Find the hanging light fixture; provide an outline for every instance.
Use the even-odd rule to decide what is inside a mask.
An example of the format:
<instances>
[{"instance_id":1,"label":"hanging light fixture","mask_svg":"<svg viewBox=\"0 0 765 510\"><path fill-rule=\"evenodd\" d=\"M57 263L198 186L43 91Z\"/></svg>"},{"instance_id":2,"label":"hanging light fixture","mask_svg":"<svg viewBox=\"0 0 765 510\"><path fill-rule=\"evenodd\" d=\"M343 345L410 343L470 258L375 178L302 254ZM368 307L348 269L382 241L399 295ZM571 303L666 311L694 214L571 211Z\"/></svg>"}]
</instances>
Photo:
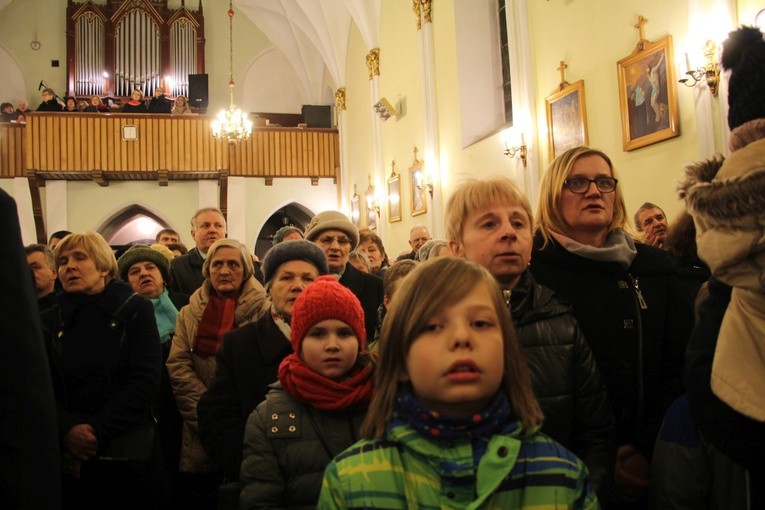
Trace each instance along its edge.
<instances>
[{"instance_id":1,"label":"hanging light fixture","mask_svg":"<svg viewBox=\"0 0 765 510\"><path fill-rule=\"evenodd\" d=\"M234 99L233 62L233 0L229 0L229 11L228 9L230 44L229 87L230 103L228 109L222 109L212 123L211 127L213 132L213 136L218 140L225 140L232 144L249 138L252 131L252 123L248 118L247 114L235 106Z\"/></svg>"}]
</instances>

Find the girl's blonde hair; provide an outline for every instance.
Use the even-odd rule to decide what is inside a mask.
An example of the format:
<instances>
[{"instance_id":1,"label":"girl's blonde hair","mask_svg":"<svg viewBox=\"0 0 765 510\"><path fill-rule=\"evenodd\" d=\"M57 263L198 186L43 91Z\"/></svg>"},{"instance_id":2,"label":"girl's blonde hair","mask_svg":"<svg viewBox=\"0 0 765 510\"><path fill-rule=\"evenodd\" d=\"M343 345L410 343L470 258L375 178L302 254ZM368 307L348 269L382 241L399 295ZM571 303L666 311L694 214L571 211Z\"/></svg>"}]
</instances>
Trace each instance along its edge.
<instances>
[{"instance_id":1,"label":"girl's blonde hair","mask_svg":"<svg viewBox=\"0 0 765 510\"><path fill-rule=\"evenodd\" d=\"M419 265L401 283L401 287L397 289L383 325L380 340L380 351L375 380L375 392L361 430L362 435L371 438L382 438L393 414L399 384L406 372L406 363L411 345L423 331L432 317L444 309L457 303L477 286L482 285L491 298L499 318L504 347L503 389L508 397L515 415L527 430L541 423L542 413L533 394L530 373L506 304L494 277L484 268L472 262L459 258L446 257L430 260Z\"/></svg>"},{"instance_id":2,"label":"girl's blonde hair","mask_svg":"<svg viewBox=\"0 0 765 510\"><path fill-rule=\"evenodd\" d=\"M56 246L53 252L57 270L59 265L58 260L62 251L80 247L86 251L98 270L106 272L105 283L109 283L111 279L119 277L119 270L115 255L113 250L103 237L99 233L91 231L87 231L81 234L74 233L66 235Z\"/></svg>"},{"instance_id":3,"label":"girl's blonde hair","mask_svg":"<svg viewBox=\"0 0 765 510\"><path fill-rule=\"evenodd\" d=\"M539 192L539 202L535 222L544 242L542 247L546 246L552 239L551 231L557 232L573 238L571 229L563 217L560 202L564 184L577 160L586 156L599 156L606 162L611 172L611 176L618 179L616 171L609 157L602 151L585 146L580 146L568 150L553 160L547 169L541 180ZM617 186L614 192L615 196L612 220L608 228L608 234L617 229L621 229L634 237L633 229L629 224L625 203L621 187Z\"/></svg>"}]
</instances>

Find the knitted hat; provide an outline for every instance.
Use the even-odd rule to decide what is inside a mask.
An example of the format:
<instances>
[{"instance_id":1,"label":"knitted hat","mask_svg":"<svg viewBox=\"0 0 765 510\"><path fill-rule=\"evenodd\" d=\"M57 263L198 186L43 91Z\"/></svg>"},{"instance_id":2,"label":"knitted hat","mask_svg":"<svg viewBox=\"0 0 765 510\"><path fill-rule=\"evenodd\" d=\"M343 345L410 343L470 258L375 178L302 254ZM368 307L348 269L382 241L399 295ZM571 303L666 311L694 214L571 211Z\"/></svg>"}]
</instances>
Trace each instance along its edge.
<instances>
[{"instance_id":1,"label":"knitted hat","mask_svg":"<svg viewBox=\"0 0 765 510\"><path fill-rule=\"evenodd\" d=\"M148 261L154 263L159 270L166 285L170 282L170 264L168 259L161 253L146 245L139 244L133 246L124 253L117 261L120 277L126 282L129 270L135 263Z\"/></svg>"},{"instance_id":2,"label":"knitted hat","mask_svg":"<svg viewBox=\"0 0 765 510\"><path fill-rule=\"evenodd\" d=\"M294 305L291 322L291 341L295 353L300 353L303 340L310 328L321 321L329 319L339 320L349 325L353 330L359 342L359 351L364 350L366 343L365 320L364 312L358 299L350 290L342 285L335 277L330 275L320 277L304 289L297 298Z\"/></svg>"},{"instance_id":3,"label":"knitted hat","mask_svg":"<svg viewBox=\"0 0 765 510\"><path fill-rule=\"evenodd\" d=\"M294 226L288 225L289 226L284 226L277 230L273 236L272 242L275 245L282 242L286 236L292 233L299 233L303 237L303 232L299 228Z\"/></svg>"},{"instance_id":4,"label":"knitted hat","mask_svg":"<svg viewBox=\"0 0 765 510\"><path fill-rule=\"evenodd\" d=\"M337 211L325 211L316 215L307 226L305 232L305 238L310 241L315 241L323 231L331 229L342 231L347 234L351 241L351 250L355 249L359 241L359 235L357 227L342 213Z\"/></svg>"},{"instance_id":5,"label":"knitted hat","mask_svg":"<svg viewBox=\"0 0 765 510\"><path fill-rule=\"evenodd\" d=\"M278 244L272 247L266 254L264 258L262 267L264 274L264 282L269 282L273 277L281 265L289 261L298 260L302 260L313 264L317 269L320 275L326 275L328 272L327 259L325 254L318 245L306 240L290 240Z\"/></svg>"},{"instance_id":6,"label":"knitted hat","mask_svg":"<svg viewBox=\"0 0 765 510\"><path fill-rule=\"evenodd\" d=\"M765 117L765 43L762 32L758 28L745 26L729 33L729 38L724 42L721 62L724 68L731 71L728 86L728 100L729 106L728 123L731 130L751 120Z\"/></svg>"}]
</instances>

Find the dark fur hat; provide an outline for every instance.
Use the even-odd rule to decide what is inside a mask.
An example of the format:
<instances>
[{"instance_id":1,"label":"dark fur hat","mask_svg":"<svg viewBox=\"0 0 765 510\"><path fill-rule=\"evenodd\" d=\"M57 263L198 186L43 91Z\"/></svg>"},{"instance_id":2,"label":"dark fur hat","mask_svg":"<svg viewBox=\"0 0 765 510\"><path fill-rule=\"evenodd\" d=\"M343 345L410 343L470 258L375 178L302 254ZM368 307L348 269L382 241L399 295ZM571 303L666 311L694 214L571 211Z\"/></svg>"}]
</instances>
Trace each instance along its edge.
<instances>
[{"instance_id":1,"label":"dark fur hat","mask_svg":"<svg viewBox=\"0 0 765 510\"><path fill-rule=\"evenodd\" d=\"M765 117L765 41L762 33L758 28L745 26L729 33L728 39L724 42L721 61L723 68L731 72L728 84L728 100L729 106L728 123L731 130L751 120Z\"/></svg>"}]
</instances>

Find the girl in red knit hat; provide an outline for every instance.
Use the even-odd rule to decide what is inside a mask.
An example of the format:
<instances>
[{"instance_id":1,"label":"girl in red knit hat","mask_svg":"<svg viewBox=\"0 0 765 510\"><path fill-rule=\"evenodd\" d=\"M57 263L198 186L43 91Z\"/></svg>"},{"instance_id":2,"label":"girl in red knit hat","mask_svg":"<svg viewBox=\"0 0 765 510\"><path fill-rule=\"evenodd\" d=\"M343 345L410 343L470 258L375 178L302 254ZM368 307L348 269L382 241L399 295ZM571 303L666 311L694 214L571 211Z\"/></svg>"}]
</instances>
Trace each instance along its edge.
<instances>
[{"instance_id":1,"label":"girl in red knit hat","mask_svg":"<svg viewBox=\"0 0 765 510\"><path fill-rule=\"evenodd\" d=\"M333 276L322 276L305 288L295 302L292 316L290 340L295 351L280 364L278 375L279 381L273 384L265 399L248 418L245 432L243 461L240 478L242 485L239 508L274 507L314 507L318 501L324 470L330 460L359 439L358 432L372 396L372 362L367 352L363 310L357 298Z\"/></svg>"}]
</instances>

